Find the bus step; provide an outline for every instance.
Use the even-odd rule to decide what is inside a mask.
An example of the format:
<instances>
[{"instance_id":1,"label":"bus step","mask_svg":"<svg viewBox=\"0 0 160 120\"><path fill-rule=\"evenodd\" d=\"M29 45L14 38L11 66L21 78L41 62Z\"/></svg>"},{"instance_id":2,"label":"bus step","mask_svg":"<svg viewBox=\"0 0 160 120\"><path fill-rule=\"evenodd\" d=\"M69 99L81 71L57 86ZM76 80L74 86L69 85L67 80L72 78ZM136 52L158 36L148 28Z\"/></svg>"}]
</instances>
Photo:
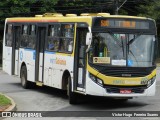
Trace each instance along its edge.
<instances>
[{"instance_id":1,"label":"bus step","mask_svg":"<svg viewBox=\"0 0 160 120\"><path fill-rule=\"evenodd\" d=\"M36 83L37 86L43 86L43 83L38 81Z\"/></svg>"},{"instance_id":2,"label":"bus step","mask_svg":"<svg viewBox=\"0 0 160 120\"><path fill-rule=\"evenodd\" d=\"M73 92L81 94L86 95L85 92L79 91L75 91Z\"/></svg>"},{"instance_id":3,"label":"bus step","mask_svg":"<svg viewBox=\"0 0 160 120\"><path fill-rule=\"evenodd\" d=\"M85 89L83 88L77 87L77 90L75 92L83 94L85 94Z\"/></svg>"}]
</instances>

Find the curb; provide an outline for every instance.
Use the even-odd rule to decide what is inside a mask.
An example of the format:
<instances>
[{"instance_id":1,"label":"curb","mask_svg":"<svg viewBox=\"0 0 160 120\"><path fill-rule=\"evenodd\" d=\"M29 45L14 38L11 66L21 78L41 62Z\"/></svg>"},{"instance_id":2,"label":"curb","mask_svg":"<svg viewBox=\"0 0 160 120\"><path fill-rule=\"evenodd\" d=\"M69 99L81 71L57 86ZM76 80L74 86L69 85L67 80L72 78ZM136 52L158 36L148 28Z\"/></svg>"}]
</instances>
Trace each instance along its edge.
<instances>
[{"instance_id":1,"label":"curb","mask_svg":"<svg viewBox=\"0 0 160 120\"><path fill-rule=\"evenodd\" d=\"M16 104L12 98L4 94L0 93L2 95L3 95L7 98L11 100L12 105L10 106L6 109L3 111L16 111Z\"/></svg>"}]
</instances>

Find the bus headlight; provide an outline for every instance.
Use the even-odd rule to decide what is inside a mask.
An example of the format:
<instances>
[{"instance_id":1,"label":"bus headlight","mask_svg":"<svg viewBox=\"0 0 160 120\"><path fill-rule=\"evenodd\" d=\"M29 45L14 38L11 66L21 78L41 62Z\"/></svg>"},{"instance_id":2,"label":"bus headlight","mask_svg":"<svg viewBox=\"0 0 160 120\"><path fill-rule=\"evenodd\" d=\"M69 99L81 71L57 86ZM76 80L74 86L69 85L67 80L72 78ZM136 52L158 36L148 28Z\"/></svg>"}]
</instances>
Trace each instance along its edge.
<instances>
[{"instance_id":1,"label":"bus headlight","mask_svg":"<svg viewBox=\"0 0 160 120\"><path fill-rule=\"evenodd\" d=\"M98 85L103 86L103 81L100 79L89 73L89 76L92 80L93 81L98 84Z\"/></svg>"},{"instance_id":2,"label":"bus headlight","mask_svg":"<svg viewBox=\"0 0 160 120\"><path fill-rule=\"evenodd\" d=\"M150 87L154 82L156 78L156 76L152 78L153 79L148 80L147 85L147 87Z\"/></svg>"},{"instance_id":3,"label":"bus headlight","mask_svg":"<svg viewBox=\"0 0 160 120\"><path fill-rule=\"evenodd\" d=\"M95 76L91 74L89 74L90 78L95 82L97 81Z\"/></svg>"},{"instance_id":4,"label":"bus headlight","mask_svg":"<svg viewBox=\"0 0 160 120\"><path fill-rule=\"evenodd\" d=\"M99 85L103 85L103 83L101 79L97 78L97 82Z\"/></svg>"}]
</instances>

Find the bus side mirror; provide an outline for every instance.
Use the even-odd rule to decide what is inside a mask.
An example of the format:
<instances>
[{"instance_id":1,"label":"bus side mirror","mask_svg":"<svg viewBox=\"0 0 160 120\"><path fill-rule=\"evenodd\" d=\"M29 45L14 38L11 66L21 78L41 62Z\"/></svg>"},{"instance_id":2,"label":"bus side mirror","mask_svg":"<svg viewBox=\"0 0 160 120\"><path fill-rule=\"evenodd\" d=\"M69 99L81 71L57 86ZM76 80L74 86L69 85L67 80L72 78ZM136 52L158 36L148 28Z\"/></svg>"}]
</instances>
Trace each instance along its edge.
<instances>
[{"instance_id":1,"label":"bus side mirror","mask_svg":"<svg viewBox=\"0 0 160 120\"><path fill-rule=\"evenodd\" d=\"M90 46L91 45L92 37L92 33L88 32L86 35L86 45Z\"/></svg>"}]
</instances>

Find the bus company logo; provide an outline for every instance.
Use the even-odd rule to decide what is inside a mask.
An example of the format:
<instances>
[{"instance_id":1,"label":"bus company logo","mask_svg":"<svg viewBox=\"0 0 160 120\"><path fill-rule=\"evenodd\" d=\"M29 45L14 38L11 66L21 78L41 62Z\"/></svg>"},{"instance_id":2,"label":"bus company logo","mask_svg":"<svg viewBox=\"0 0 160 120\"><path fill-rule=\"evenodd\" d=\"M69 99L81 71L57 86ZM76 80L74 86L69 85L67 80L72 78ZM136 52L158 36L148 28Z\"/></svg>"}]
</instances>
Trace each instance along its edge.
<instances>
[{"instance_id":1,"label":"bus company logo","mask_svg":"<svg viewBox=\"0 0 160 120\"><path fill-rule=\"evenodd\" d=\"M56 59L51 58L50 61L50 63L55 64L56 63Z\"/></svg>"},{"instance_id":2,"label":"bus company logo","mask_svg":"<svg viewBox=\"0 0 160 120\"><path fill-rule=\"evenodd\" d=\"M56 58L56 64L65 65L66 65L66 60L63 60Z\"/></svg>"},{"instance_id":3,"label":"bus company logo","mask_svg":"<svg viewBox=\"0 0 160 120\"><path fill-rule=\"evenodd\" d=\"M62 60L58 58L55 59L51 58L50 61L50 63L62 65L66 65L66 60Z\"/></svg>"},{"instance_id":4,"label":"bus company logo","mask_svg":"<svg viewBox=\"0 0 160 120\"><path fill-rule=\"evenodd\" d=\"M124 84L124 81L122 80L113 80L113 84L117 85Z\"/></svg>"}]
</instances>

